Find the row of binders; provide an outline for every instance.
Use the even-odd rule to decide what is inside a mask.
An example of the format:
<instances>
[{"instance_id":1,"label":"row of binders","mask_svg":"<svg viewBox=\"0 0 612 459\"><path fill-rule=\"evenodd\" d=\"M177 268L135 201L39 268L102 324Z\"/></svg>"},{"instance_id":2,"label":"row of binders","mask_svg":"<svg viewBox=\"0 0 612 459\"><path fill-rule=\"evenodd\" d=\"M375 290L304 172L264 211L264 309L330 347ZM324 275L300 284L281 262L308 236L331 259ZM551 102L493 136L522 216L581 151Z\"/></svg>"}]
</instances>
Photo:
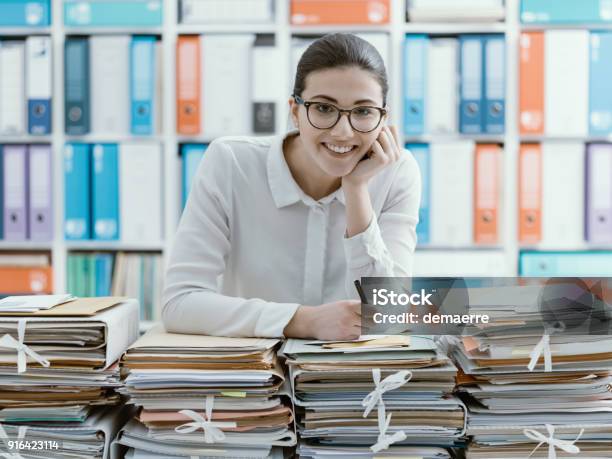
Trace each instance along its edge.
<instances>
[{"instance_id":1,"label":"row of binders","mask_svg":"<svg viewBox=\"0 0 612 459\"><path fill-rule=\"evenodd\" d=\"M163 20L163 0L63 0L63 24L69 27L142 26L161 27ZM339 0L323 2L319 0L290 0L290 20L293 25L342 24L385 24L390 22L391 0ZM216 23L272 23L275 16L275 0L179 0L179 22L187 24ZM612 7L607 0L584 0L578 3L574 0L520 0L520 20L526 24L551 24L608 23L612 21ZM506 14L504 0L406 0L406 17L409 22L464 21L494 22L504 20ZM49 26L51 22L51 0L11 0L0 2L0 26Z\"/></svg>"},{"instance_id":2,"label":"row of binders","mask_svg":"<svg viewBox=\"0 0 612 459\"><path fill-rule=\"evenodd\" d=\"M272 35L239 34L182 35L178 38L176 71L177 87L177 133L185 135L204 135L211 138L223 135L239 134L243 135L275 132L278 115L277 98L281 85L278 72L270 72L270 69L281 69L283 60Z\"/></svg>"},{"instance_id":3,"label":"row of binders","mask_svg":"<svg viewBox=\"0 0 612 459\"><path fill-rule=\"evenodd\" d=\"M65 209L64 232L66 240L118 240L129 243L159 243L162 239L162 158L161 145L153 142L133 142L117 144L95 144L73 143L66 144L63 154L64 159Z\"/></svg>"},{"instance_id":4,"label":"row of binders","mask_svg":"<svg viewBox=\"0 0 612 459\"><path fill-rule=\"evenodd\" d=\"M432 37L420 34L407 34L404 44L404 131L408 136L412 135L461 133L466 134L503 134L505 130L505 37L500 34L479 35L475 34L467 34L456 37Z\"/></svg>"},{"instance_id":5,"label":"row of binders","mask_svg":"<svg viewBox=\"0 0 612 459\"><path fill-rule=\"evenodd\" d=\"M417 238L419 245L430 245L442 247L461 246L471 246L475 244L495 245L501 243L501 232L502 160L502 146L495 144L476 144L468 140L452 142L436 142L429 144L410 144L406 145L418 162L422 180L422 191L417 230Z\"/></svg>"},{"instance_id":6,"label":"row of binders","mask_svg":"<svg viewBox=\"0 0 612 459\"><path fill-rule=\"evenodd\" d=\"M67 290L76 296L91 297L114 296L124 296L137 299L140 306L140 321L156 321L160 319L161 303L161 291L163 283L163 267L161 254L152 253L119 253L70 253L67 258Z\"/></svg>"},{"instance_id":7,"label":"row of binders","mask_svg":"<svg viewBox=\"0 0 612 459\"><path fill-rule=\"evenodd\" d=\"M51 133L52 69L52 46L50 37L42 36L30 36L23 40L0 40L0 136L17 135L28 133L32 135L43 135Z\"/></svg>"},{"instance_id":8,"label":"row of binders","mask_svg":"<svg viewBox=\"0 0 612 459\"><path fill-rule=\"evenodd\" d=\"M0 240L13 241L22 241L29 240L41 242L50 242L53 238L53 210L52 161L51 145L45 144L33 144L29 145L13 144L0 145Z\"/></svg>"},{"instance_id":9,"label":"row of binders","mask_svg":"<svg viewBox=\"0 0 612 459\"><path fill-rule=\"evenodd\" d=\"M612 134L612 95L608 89L609 75L612 65L612 32L597 30L547 30L522 33L520 37L520 70L519 123L520 133L524 135L542 135L562 137L607 136Z\"/></svg>"},{"instance_id":10,"label":"row of binders","mask_svg":"<svg viewBox=\"0 0 612 459\"><path fill-rule=\"evenodd\" d=\"M153 36L104 35L100 36L83 37L71 36L65 42L64 80L65 88L65 132L70 135L97 134L108 135L151 135L161 132L162 108L162 70L161 43Z\"/></svg>"},{"instance_id":11,"label":"row of binders","mask_svg":"<svg viewBox=\"0 0 612 459\"><path fill-rule=\"evenodd\" d=\"M519 241L524 244L536 244L558 248L569 248L583 246L585 241L596 245L612 243L612 145L600 143L586 144L579 142L546 141L540 144L521 144L519 156Z\"/></svg>"}]
</instances>

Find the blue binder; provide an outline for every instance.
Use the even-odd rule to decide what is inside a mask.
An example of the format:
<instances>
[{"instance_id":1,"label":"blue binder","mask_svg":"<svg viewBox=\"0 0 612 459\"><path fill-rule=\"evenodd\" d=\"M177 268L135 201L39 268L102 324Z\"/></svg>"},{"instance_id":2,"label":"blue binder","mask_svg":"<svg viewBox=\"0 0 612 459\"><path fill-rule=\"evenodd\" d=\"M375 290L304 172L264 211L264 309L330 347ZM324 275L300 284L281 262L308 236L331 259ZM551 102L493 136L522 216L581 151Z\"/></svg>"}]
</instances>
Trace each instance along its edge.
<instances>
[{"instance_id":1,"label":"blue binder","mask_svg":"<svg viewBox=\"0 0 612 459\"><path fill-rule=\"evenodd\" d=\"M612 21L612 8L608 0L521 0L521 21L524 23L553 23L570 24L591 23L608 22Z\"/></svg>"},{"instance_id":2,"label":"blue binder","mask_svg":"<svg viewBox=\"0 0 612 459\"><path fill-rule=\"evenodd\" d=\"M460 43L460 112L459 116L460 132L464 134L479 134L483 132L484 121L483 114L484 95L483 86L484 71L483 60L483 48L484 38L479 35L462 35L459 37Z\"/></svg>"},{"instance_id":3,"label":"blue binder","mask_svg":"<svg viewBox=\"0 0 612 459\"><path fill-rule=\"evenodd\" d=\"M93 171L92 176L92 201L93 233L94 239L103 240L115 240L119 239L120 231L119 208L119 174L118 167L119 157L118 146L115 144L94 144L92 150Z\"/></svg>"},{"instance_id":4,"label":"blue binder","mask_svg":"<svg viewBox=\"0 0 612 459\"><path fill-rule=\"evenodd\" d=\"M64 25L80 27L85 26L113 27L146 26L158 27L162 25L162 0L64 0Z\"/></svg>"},{"instance_id":5,"label":"blue binder","mask_svg":"<svg viewBox=\"0 0 612 459\"><path fill-rule=\"evenodd\" d=\"M153 133L153 103L155 91L155 51L156 41L155 37L145 36L136 36L132 38L130 54L130 87L131 109L131 130L132 134L141 135L149 135Z\"/></svg>"},{"instance_id":6,"label":"blue binder","mask_svg":"<svg viewBox=\"0 0 612 459\"><path fill-rule=\"evenodd\" d=\"M96 287L95 296L110 296L111 294L112 275L113 255L106 253L104 254L97 254L95 259L96 271L95 273L96 277Z\"/></svg>"},{"instance_id":7,"label":"blue binder","mask_svg":"<svg viewBox=\"0 0 612 459\"><path fill-rule=\"evenodd\" d=\"M42 27L50 25L50 0L2 0L0 3L0 26L19 27Z\"/></svg>"},{"instance_id":8,"label":"blue binder","mask_svg":"<svg viewBox=\"0 0 612 459\"><path fill-rule=\"evenodd\" d=\"M528 277L612 277L612 251L594 251L592 252L523 252L520 256L520 275Z\"/></svg>"},{"instance_id":9,"label":"blue binder","mask_svg":"<svg viewBox=\"0 0 612 459\"><path fill-rule=\"evenodd\" d=\"M208 145L198 144L183 144L181 151L183 163L182 165L183 193L183 209L186 204L190 189L198 167L201 160Z\"/></svg>"},{"instance_id":10,"label":"blue binder","mask_svg":"<svg viewBox=\"0 0 612 459\"><path fill-rule=\"evenodd\" d=\"M408 135L423 135L425 132L425 109L427 70L427 60L429 40L428 36L420 34L418 35L406 35L404 46L404 73L403 77L404 99L404 132Z\"/></svg>"},{"instance_id":11,"label":"blue binder","mask_svg":"<svg viewBox=\"0 0 612 459\"><path fill-rule=\"evenodd\" d=\"M34 98L27 101L28 107L28 133L35 135L45 135L51 133L51 125L52 121L51 110L51 98ZM50 62L52 56L51 41L50 37L44 37L33 42L32 54L28 55L28 59L35 59L44 62ZM52 75L45 75L44 78L49 77L49 84L52 80Z\"/></svg>"},{"instance_id":12,"label":"blue binder","mask_svg":"<svg viewBox=\"0 0 612 459\"><path fill-rule=\"evenodd\" d=\"M612 93L609 82L612 71L612 32L608 31L592 31L590 36L589 105L589 126L590 134L594 136L606 136L612 133Z\"/></svg>"},{"instance_id":13,"label":"blue binder","mask_svg":"<svg viewBox=\"0 0 612 459\"><path fill-rule=\"evenodd\" d=\"M488 134L503 134L505 129L505 92L506 88L505 79L505 39L503 35L490 35L485 38L484 47L484 63L485 77L484 93L485 101L484 105L485 109L484 116L484 132Z\"/></svg>"},{"instance_id":14,"label":"blue binder","mask_svg":"<svg viewBox=\"0 0 612 459\"><path fill-rule=\"evenodd\" d=\"M65 82L65 128L66 134L73 135L81 135L89 133L90 129L90 90L89 86L90 82L89 69L89 46L87 38L78 38L67 38L65 44L64 78Z\"/></svg>"},{"instance_id":15,"label":"blue binder","mask_svg":"<svg viewBox=\"0 0 612 459\"><path fill-rule=\"evenodd\" d=\"M72 143L66 145L64 149L64 172L65 194L65 238L68 240L81 240L90 239L91 233L91 225L90 202L91 191L90 186L90 153L88 144Z\"/></svg>"},{"instance_id":16,"label":"blue binder","mask_svg":"<svg viewBox=\"0 0 612 459\"><path fill-rule=\"evenodd\" d=\"M422 186L421 197L421 201L419 209L419 222L416 229L418 245L428 244L430 241L430 216L431 170L431 164L428 144L406 144L406 148L410 150L419 165L421 176Z\"/></svg>"}]
</instances>

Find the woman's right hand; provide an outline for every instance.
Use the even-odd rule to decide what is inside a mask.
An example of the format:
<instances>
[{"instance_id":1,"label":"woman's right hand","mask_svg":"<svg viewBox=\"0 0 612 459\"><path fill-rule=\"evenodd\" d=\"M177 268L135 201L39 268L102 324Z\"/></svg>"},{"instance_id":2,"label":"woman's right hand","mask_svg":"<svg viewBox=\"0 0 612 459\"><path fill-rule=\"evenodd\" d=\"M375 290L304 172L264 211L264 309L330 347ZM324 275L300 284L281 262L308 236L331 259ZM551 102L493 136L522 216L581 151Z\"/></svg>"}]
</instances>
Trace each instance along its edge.
<instances>
[{"instance_id":1,"label":"woman's right hand","mask_svg":"<svg viewBox=\"0 0 612 459\"><path fill-rule=\"evenodd\" d=\"M348 340L357 339L361 333L361 304L359 300L342 300L315 306L301 305L285 328L283 333L287 337L326 340Z\"/></svg>"}]
</instances>

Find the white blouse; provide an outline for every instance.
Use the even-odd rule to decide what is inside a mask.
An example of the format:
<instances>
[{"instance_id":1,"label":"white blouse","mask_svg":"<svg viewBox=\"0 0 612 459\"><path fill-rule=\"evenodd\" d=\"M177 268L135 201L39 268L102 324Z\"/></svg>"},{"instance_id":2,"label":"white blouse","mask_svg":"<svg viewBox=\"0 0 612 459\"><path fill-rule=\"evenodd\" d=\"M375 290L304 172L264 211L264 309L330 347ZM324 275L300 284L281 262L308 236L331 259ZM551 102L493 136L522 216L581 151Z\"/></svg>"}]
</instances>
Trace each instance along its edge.
<instances>
[{"instance_id":1,"label":"white blouse","mask_svg":"<svg viewBox=\"0 0 612 459\"><path fill-rule=\"evenodd\" d=\"M409 152L370 180L369 187L375 217L363 233L346 239L345 199L341 189L317 201L305 194L293 179L282 150L283 139L294 132L274 137L223 137L210 143L198 168L174 241L167 268L163 298L163 322L169 332L229 336L280 337L299 305L317 305L344 299L358 299L353 280L368 276L411 276L421 189L421 181L417 163Z\"/></svg>"}]
</instances>

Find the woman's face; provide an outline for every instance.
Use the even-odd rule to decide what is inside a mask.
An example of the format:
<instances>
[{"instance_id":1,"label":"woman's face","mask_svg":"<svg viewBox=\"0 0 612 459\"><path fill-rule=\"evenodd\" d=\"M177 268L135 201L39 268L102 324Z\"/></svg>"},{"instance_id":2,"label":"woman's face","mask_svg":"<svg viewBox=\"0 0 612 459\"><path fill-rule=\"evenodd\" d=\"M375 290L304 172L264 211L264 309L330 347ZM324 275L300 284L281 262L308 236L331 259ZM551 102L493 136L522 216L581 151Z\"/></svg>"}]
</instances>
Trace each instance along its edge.
<instances>
[{"instance_id":1,"label":"woman's face","mask_svg":"<svg viewBox=\"0 0 612 459\"><path fill-rule=\"evenodd\" d=\"M370 149L387 120L383 119L375 130L365 133L353 130L349 122L347 114L343 114L335 126L328 129L317 129L309 123L305 106L290 99L290 109L294 123L299 129L301 142L311 162L327 175L338 178L349 174L361 159ZM301 96L303 100L330 103L342 109L349 109L359 106L369 106L382 107L383 100L381 85L370 72L356 67L323 69L313 72L306 77L304 90ZM333 151L332 147L341 152ZM350 151L344 151L349 147Z\"/></svg>"}]
</instances>

